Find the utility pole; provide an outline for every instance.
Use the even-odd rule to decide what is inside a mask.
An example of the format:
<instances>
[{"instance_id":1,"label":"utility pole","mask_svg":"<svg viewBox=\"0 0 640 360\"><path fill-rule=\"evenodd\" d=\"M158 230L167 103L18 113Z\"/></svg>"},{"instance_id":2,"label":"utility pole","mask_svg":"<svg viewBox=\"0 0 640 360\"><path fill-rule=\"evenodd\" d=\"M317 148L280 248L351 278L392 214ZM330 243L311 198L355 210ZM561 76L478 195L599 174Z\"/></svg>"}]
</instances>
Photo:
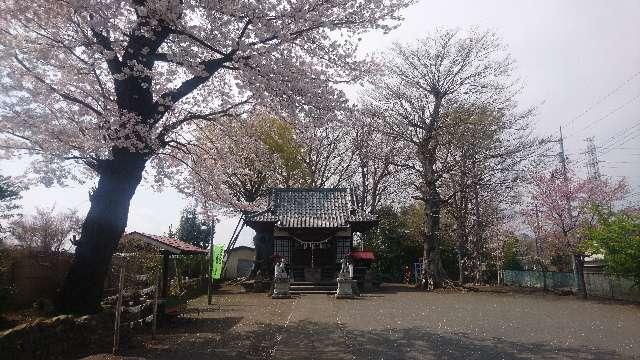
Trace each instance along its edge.
<instances>
[{"instance_id":1,"label":"utility pole","mask_svg":"<svg viewBox=\"0 0 640 360\"><path fill-rule=\"evenodd\" d=\"M583 266L582 268L583 260L583 254L574 253L572 257L572 265L576 290L586 297L586 293L584 283ZM560 151L559 155L563 179L566 186L570 186L569 182L568 175L564 145L564 141L561 126L560 129L560 136L559 141ZM568 226L565 230L566 232L567 241L570 241L570 238L575 229L570 229L573 225L573 217L571 209L571 203L569 194L567 194L566 202Z\"/></svg>"}]
</instances>

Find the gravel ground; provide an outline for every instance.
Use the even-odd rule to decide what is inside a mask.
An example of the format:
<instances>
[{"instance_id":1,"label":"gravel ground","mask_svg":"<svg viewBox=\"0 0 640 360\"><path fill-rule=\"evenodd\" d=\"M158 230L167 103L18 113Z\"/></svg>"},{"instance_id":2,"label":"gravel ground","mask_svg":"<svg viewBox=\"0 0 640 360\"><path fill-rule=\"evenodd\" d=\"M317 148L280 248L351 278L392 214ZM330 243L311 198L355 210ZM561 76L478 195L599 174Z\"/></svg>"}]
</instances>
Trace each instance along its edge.
<instances>
[{"instance_id":1,"label":"gravel ground","mask_svg":"<svg viewBox=\"0 0 640 360\"><path fill-rule=\"evenodd\" d=\"M367 295L354 300L337 300L327 295L304 295L292 299L272 300L264 294L247 294L232 286L216 293L214 306L206 306L206 296L192 302L188 314L163 327L154 341L145 335L132 340L122 357L95 355L86 359L366 359L632 359L640 359L640 306L540 294L466 292L423 293L403 286L387 286L383 292Z\"/></svg>"}]
</instances>

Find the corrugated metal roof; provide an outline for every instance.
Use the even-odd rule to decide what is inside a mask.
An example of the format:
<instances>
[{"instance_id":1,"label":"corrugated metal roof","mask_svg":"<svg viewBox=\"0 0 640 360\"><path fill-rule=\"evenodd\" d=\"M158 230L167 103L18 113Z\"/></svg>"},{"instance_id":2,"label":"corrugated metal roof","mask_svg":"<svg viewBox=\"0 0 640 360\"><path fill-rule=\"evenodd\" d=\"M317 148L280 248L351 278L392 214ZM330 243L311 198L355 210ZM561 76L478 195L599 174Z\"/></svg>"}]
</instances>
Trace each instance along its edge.
<instances>
[{"instance_id":1,"label":"corrugated metal roof","mask_svg":"<svg viewBox=\"0 0 640 360\"><path fill-rule=\"evenodd\" d=\"M283 228L335 228L348 227L351 222L368 222L376 220L375 216L359 211L353 207L349 190L344 188L311 188L305 189L293 188L273 189L271 196L269 208L252 216L248 217L248 222L272 222Z\"/></svg>"}]
</instances>

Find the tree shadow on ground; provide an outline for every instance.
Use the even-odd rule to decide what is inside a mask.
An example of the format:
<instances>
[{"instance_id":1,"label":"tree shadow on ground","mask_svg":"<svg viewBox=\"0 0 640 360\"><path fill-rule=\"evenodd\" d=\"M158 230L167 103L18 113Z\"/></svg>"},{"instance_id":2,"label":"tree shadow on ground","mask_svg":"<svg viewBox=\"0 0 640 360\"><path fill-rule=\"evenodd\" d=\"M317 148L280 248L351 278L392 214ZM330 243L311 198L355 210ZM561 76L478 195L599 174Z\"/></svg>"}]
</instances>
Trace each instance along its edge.
<instances>
[{"instance_id":1,"label":"tree shadow on ground","mask_svg":"<svg viewBox=\"0 0 640 360\"><path fill-rule=\"evenodd\" d=\"M543 343L526 343L497 338L476 337L465 333L440 333L422 327L412 327L400 329L392 328L364 330L353 329L340 324L303 321L290 323L286 326L267 323L259 323L239 328L241 317L216 319L184 319L161 330L154 341L148 336L138 338L139 344L124 351L124 355L142 357L148 359L299 359L505 359L628 359L615 352L606 350L563 346Z\"/></svg>"},{"instance_id":2,"label":"tree shadow on ground","mask_svg":"<svg viewBox=\"0 0 640 360\"><path fill-rule=\"evenodd\" d=\"M373 291L367 291L362 293L367 294L379 294L392 293L413 292L418 292L422 291L418 289L413 285L408 284L392 283L384 283L377 289Z\"/></svg>"}]
</instances>

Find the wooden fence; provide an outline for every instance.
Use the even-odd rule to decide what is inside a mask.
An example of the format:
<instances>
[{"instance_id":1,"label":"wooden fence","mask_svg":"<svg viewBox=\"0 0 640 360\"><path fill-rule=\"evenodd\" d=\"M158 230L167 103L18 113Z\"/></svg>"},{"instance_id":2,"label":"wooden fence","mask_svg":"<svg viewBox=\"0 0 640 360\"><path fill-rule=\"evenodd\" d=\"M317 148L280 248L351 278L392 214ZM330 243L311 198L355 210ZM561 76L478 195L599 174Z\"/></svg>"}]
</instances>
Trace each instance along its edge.
<instances>
[{"instance_id":1,"label":"wooden fence","mask_svg":"<svg viewBox=\"0 0 640 360\"><path fill-rule=\"evenodd\" d=\"M116 294L105 298L102 303L104 308L113 311L114 315L114 330L113 351L114 355L118 352L120 341L121 329L133 330L150 326L153 337L155 334L158 315L160 280L154 281L147 275L139 275L127 276L124 266L119 273L119 277L118 290Z\"/></svg>"},{"instance_id":2,"label":"wooden fence","mask_svg":"<svg viewBox=\"0 0 640 360\"><path fill-rule=\"evenodd\" d=\"M2 254L7 265L5 270L7 273L3 275L3 282L7 283L0 286L10 286L14 289L11 296L10 303L11 307L18 308L24 308L31 307L36 301L45 300L52 302L56 297L64 282L64 280L73 260L73 254L67 253L37 252L20 249L13 249L9 250L5 249Z\"/></svg>"}]
</instances>

